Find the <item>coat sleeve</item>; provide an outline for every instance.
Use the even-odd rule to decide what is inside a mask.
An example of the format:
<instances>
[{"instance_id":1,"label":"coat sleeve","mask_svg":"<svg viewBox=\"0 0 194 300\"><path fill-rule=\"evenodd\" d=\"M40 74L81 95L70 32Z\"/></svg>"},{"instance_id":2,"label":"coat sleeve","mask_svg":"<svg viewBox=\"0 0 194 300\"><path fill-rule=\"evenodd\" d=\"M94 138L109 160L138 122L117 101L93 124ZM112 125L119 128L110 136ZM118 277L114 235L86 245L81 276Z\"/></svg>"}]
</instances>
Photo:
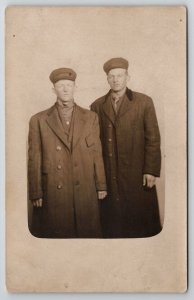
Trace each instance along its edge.
<instances>
[{"instance_id":1,"label":"coat sleeve","mask_svg":"<svg viewBox=\"0 0 194 300\"><path fill-rule=\"evenodd\" d=\"M153 102L151 98L149 98L146 104L144 115L144 119L145 145L144 167L143 173L146 174L150 174L155 176L158 177L160 176L161 162L160 140L160 134L157 119Z\"/></svg>"},{"instance_id":2,"label":"coat sleeve","mask_svg":"<svg viewBox=\"0 0 194 300\"><path fill-rule=\"evenodd\" d=\"M92 128L92 135L94 139L94 165L95 175L96 189L99 191L103 191L107 190L105 174L104 165L102 154L102 148L100 138L100 132L98 118L97 114L95 114L95 117L94 122Z\"/></svg>"},{"instance_id":3,"label":"coat sleeve","mask_svg":"<svg viewBox=\"0 0 194 300\"><path fill-rule=\"evenodd\" d=\"M28 152L28 181L29 199L31 200L35 200L43 197L42 187L41 170L42 161L41 140L39 126L38 118L36 117L32 117L29 124L29 128L28 145L29 145Z\"/></svg>"}]
</instances>

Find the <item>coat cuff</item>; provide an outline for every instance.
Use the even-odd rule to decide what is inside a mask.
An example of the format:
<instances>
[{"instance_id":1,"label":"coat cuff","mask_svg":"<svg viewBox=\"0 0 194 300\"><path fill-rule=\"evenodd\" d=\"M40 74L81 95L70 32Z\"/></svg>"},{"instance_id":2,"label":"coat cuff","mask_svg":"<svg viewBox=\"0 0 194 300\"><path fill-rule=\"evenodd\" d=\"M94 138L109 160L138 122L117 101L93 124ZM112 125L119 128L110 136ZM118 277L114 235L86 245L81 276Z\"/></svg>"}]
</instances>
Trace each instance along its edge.
<instances>
[{"instance_id":1,"label":"coat cuff","mask_svg":"<svg viewBox=\"0 0 194 300\"><path fill-rule=\"evenodd\" d=\"M160 177L160 172L155 172L147 170L144 170L143 175L146 174L148 174L156 177Z\"/></svg>"},{"instance_id":2,"label":"coat cuff","mask_svg":"<svg viewBox=\"0 0 194 300\"><path fill-rule=\"evenodd\" d=\"M43 193L41 192L39 193L30 193L29 196L30 201L38 200L39 199L43 198Z\"/></svg>"},{"instance_id":3,"label":"coat cuff","mask_svg":"<svg viewBox=\"0 0 194 300\"><path fill-rule=\"evenodd\" d=\"M107 185L105 184L100 184L96 186L96 190L99 191L107 191Z\"/></svg>"}]
</instances>

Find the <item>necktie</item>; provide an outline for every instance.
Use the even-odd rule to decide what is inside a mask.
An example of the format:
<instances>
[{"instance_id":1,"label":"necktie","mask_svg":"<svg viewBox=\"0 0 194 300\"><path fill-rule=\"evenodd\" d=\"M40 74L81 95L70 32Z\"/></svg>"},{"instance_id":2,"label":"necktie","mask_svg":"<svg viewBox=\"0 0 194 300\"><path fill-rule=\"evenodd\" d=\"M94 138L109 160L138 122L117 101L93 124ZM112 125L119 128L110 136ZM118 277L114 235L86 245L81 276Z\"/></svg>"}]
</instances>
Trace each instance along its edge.
<instances>
[{"instance_id":1,"label":"necktie","mask_svg":"<svg viewBox=\"0 0 194 300\"><path fill-rule=\"evenodd\" d=\"M74 101L73 100L66 103L62 101L59 98L58 101L59 105L61 108L61 112L66 125L69 127L70 123L71 123L71 119L74 105Z\"/></svg>"},{"instance_id":2,"label":"necktie","mask_svg":"<svg viewBox=\"0 0 194 300\"><path fill-rule=\"evenodd\" d=\"M120 99L119 96L113 96L113 102L114 100L113 104L114 103L115 112L117 113L118 109L118 103Z\"/></svg>"}]
</instances>

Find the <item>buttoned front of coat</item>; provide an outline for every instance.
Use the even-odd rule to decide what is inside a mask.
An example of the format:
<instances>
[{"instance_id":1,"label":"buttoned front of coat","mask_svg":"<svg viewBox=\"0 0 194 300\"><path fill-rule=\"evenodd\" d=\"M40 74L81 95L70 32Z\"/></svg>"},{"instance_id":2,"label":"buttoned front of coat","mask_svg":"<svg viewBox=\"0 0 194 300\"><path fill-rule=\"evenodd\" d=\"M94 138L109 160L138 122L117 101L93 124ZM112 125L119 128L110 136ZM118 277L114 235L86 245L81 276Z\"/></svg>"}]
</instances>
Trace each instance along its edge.
<instances>
[{"instance_id":1,"label":"buttoned front of coat","mask_svg":"<svg viewBox=\"0 0 194 300\"><path fill-rule=\"evenodd\" d=\"M54 105L52 108L43 112L39 113L31 118L29 134L29 161L28 166L29 196L30 200L43 198L43 208L34 208L32 223L29 227L33 234L40 237L57 237L61 238L76 237L101 237L101 228L99 216L99 205L97 197L97 190L106 190L106 184L100 139L99 138L99 128L97 115L76 105L74 120L73 137L72 144L70 144L60 121L56 107Z\"/></svg>"},{"instance_id":2,"label":"buttoned front of coat","mask_svg":"<svg viewBox=\"0 0 194 300\"><path fill-rule=\"evenodd\" d=\"M108 190L108 197L102 204L102 218L104 225L105 237L144 237L156 234L161 230L159 215L157 195L155 187L149 190L143 187L143 174L150 174L158 177L160 174L161 158L160 147L160 137L158 125L154 107L152 99L147 96L127 89L126 93L117 115L115 114L110 101L110 92L106 95L98 99L91 105L91 109L97 113L99 117L100 131Z\"/></svg>"}]
</instances>

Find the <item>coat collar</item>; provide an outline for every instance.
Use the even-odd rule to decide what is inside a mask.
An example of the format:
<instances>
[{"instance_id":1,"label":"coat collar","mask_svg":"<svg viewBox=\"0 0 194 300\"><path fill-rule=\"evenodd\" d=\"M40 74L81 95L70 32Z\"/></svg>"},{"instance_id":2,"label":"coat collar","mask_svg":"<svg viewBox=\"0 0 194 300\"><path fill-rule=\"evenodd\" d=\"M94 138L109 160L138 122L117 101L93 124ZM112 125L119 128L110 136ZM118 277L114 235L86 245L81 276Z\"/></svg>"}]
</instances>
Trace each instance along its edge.
<instances>
[{"instance_id":1,"label":"coat collar","mask_svg":"<svg viewBox=\"0 0 194 300\"><path fill-rule=\"evenodd\" d=\"M127 88L126 89L125 95L126 94L129 101L132 101L133 99L133 94L132 90L131 90ZM111 90L107 91L109 92L104 96L104 100L105 102L111 93Z\"/></svg>"},{"instance_id":2,"label":"coat collar","mask_svg":"<svg viewBox=\"0 0 194 300\"><path fill-rule=\"evenodd\" d=\"M111 104L110 100L111 90L104 96L103 109L105 113L112 123L114 124L116 119L117 117L117 119L123 116L131 107L132 102L133 98L133 92L129 89L127 87L126 92L124 98L119 111L116 117Z\"/></svg>"},{"instance_id":3,"label":"coat collar","mask_svg":"<svg viewBox=\"0 0 194 300\"><path fill-rule=\"evenodd\" d=\"M103 104L103 108L104 112L109 119L113 124L114 126L115 120L116 118L115 113L113 109L112 104L110 100L111 96L111 89L108 93L108 94L105 95L105 98Z\"/></svg>"},{"instance_id":4,"label":"coat collar","mask_svg":"<svg viewBox=\"0 0 194 300\"><path fill-rule=\"evenodd\" d=\"M74 118L73 138L73 143L72 147L75 148L75 147L83 134L84 133L84 129L86 125L87 121L86 115L86 111L84 109L77 105L75 105Z\"/></svg>"},{"instance_id":5,"label":"coat collar","mask_svg":"<svg viewBox=\"0 0 194 300\"><path fill-rule=\"evenodd\" d=\"M49 126L53 131L60 139L66 146L69 150L70 148L70 146L67 137L67 135L61 122L58 112L56 104L54 104L49 110L47 114L47 116L46 120Z\"/></svg>"},{"instance_id":6,"label":"coat collar","mask_svg":"<svg viewBox=\"0 0 194 300\"><path fill-rule=\"evenodd\" d=\"M46 120L49 126L60 139L66 146L69 150L71 149L71 145L68 141L68 137L65 133L64 129L60 120L57 109L56 105L55 103L48 111ZM79 106L75 104L73 115L74 114L73 120L74 118L73 139L73 147L75 147L83 133L86 121L85 114L85 110Z\"/></svg>"}]
</instances>

